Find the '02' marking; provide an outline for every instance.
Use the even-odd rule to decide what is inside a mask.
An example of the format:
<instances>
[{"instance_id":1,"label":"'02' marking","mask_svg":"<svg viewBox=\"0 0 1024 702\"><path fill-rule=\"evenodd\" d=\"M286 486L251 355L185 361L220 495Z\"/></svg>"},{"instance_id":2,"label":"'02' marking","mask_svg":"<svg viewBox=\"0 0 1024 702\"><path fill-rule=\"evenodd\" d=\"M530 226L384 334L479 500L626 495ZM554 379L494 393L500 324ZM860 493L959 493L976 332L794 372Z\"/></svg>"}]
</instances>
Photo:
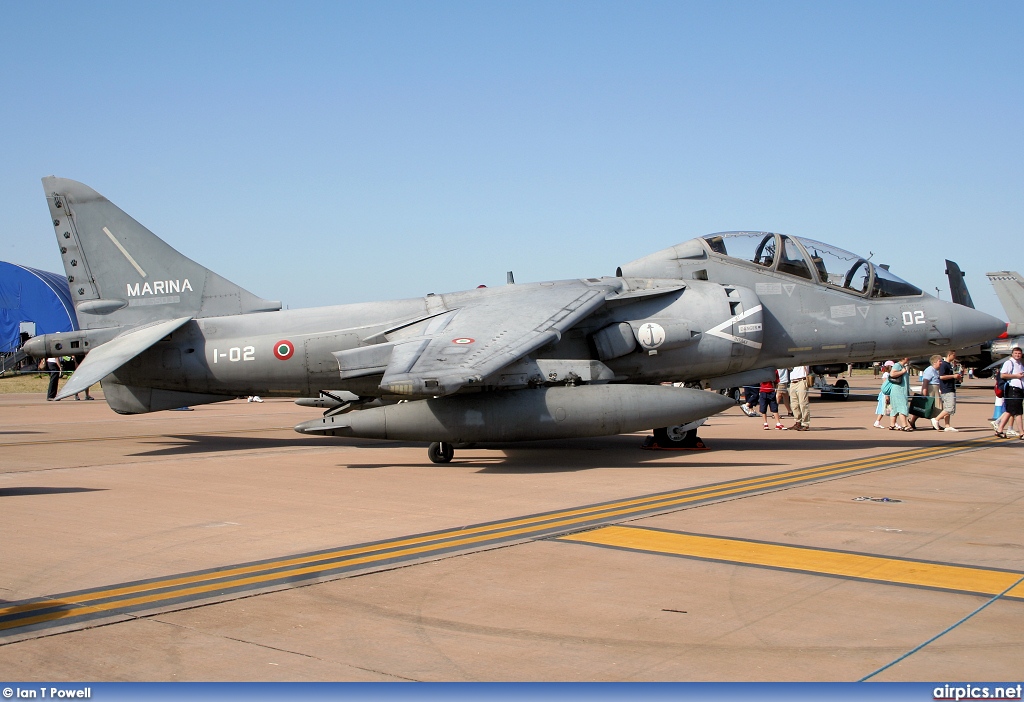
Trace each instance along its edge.
<instances>
[{"instance_id":1,"label":"'02' marking","mask_svg":"<svg viewBox=\"0 0 1024 702\"><path fill-rule=\"evenodd\" d=\"M902 311L902 322L904 326L908 326L922 324L926 324L925 312L921 310L908 311Z\"/></svg>"}]
</instances>

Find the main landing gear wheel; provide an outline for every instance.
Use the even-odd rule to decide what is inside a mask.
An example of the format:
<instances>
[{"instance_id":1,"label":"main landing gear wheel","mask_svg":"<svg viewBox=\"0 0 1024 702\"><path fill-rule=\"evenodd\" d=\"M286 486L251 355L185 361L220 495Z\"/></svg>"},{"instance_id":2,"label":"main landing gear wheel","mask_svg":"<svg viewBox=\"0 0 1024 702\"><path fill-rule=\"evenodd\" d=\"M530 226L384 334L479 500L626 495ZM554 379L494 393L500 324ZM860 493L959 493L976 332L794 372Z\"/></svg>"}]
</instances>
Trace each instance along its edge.
<instances>
[{"instance_id":1,"label":"main landing gear wheel","mask_svg":"<svg viewBox=\"0 0 1024 702\"><path fill-rule=\"evenodd\" d=\"M850 391L849 385L846 380L841 379L836 382L833 394L834 398L840 401L845 401L848 399Z\"/></svg>"},{"instance_id":2,"label":"main landing gear wheel","mask_svg":"<svg viewBox=\"0 0 1024 702\"><path fill-rule=\"evenodd\" d=\"M732 387L730 388L725 388L718 390L719 394L732 398L735 402L739 403L743 401L743 395L742 388L738 387Z\"/></svg>"},{"instance_id":3,"label":"main landing gear wheel","mask_svg":"<svg viewBox=\"0 0 1024 702\"><path fill-rule=\"evenodd\" d=\"M429 460L434 463L448 463L454 458L454 447L452 444L443 442L434 442L429 445L427 452Z\"/></svg>"},{"instance_id":4,"label":"main landing gear wheel","mask_svg":"<svg viewBox=\"0 0 1024 702\"><path fill-rule=\"evenodd\" d=\"M685 429L686 425L679 425L670 427L658 428L653 430L653 439L652 448L673 449L706 449L706 446L697 434L697 428Z\"/></svg>"}]
</instances>

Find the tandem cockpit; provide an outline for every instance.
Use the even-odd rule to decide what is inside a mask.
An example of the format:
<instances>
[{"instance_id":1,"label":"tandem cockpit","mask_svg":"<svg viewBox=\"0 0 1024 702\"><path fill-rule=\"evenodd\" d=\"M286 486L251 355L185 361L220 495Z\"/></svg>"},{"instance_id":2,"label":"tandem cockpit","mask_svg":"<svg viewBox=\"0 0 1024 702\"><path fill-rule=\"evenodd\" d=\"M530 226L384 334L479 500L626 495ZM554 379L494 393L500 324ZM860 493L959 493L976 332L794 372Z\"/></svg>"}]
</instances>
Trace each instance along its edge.
<instances>
[{"instance_id":1,"label":"tandem cockpit","mask_svg":"<svg viewBox=\"0 0 1024 702\"><path fill-rule=\"evenodd\" d=\"M620 268L617 274L633 277L661 277L706 279L707 272L700 262L716 259L771 271L813 282L856 296L878 298L920 296L922 290L891 273L888 269L854 253L810 239L767 232L721 232L694 239L635 261Z\"/></svg>"}]
</instances>

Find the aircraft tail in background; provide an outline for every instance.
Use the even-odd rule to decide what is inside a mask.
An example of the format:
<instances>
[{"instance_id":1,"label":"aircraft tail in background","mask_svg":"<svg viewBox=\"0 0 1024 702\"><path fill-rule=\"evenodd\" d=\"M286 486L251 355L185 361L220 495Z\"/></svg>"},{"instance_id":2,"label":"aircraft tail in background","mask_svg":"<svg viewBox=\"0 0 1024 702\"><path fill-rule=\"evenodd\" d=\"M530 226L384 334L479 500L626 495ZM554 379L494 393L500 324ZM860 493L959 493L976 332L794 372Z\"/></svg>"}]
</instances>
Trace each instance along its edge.
<instances>
[{"instance_id":1,"label":"aircraft tail in background","mask_svg":"<svg viewBox=\"0 0 1024 702\"><path fill-rule=\"evenodd\" d=\"M986 274L993 286L1009 320L1008 331L1009 335L1017 335L1024 334L1024 279L1019 272L1012 271L997 271Z\"/></svg>"},{"instance_id":2,"label":"aircraft tail in background","mask_svg":"<svg viewBox=\"0 0 1024 702\"><path fill-rule=\"evenodd\" d=\"M986 274L993 286L998 297L1008 316L1009 321L1017 323L1024 323L1024 278L1016 271L999 271Z\"/></svg>"},{"instance_id":3,"label":"aircraft tail in background","mask_svg":"<svg viewBox=\"0 0 1024 702\"><path fill-rule=\"evenodd\" d=\"M961 270L956 262L948 260L945 260L946 267L945 271L949 284L952 302L967 307L974 309L975 307L965 281L965 274Z\"/></svg>"}]
</instances>

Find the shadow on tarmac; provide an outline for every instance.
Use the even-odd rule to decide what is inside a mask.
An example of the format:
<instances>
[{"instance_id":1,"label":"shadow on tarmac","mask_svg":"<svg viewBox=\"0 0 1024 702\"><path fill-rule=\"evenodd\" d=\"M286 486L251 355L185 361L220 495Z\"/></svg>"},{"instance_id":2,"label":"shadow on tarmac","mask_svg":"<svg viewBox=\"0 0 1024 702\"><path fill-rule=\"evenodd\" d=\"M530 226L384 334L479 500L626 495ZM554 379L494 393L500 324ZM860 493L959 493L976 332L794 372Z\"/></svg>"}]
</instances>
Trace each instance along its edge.
<instances>
[{"instance_id":1,"label":"shadow on tarmac","mask_svg":"<svg viewBox=\"0 0 1024 702\"><path fill-rule=\"evenodd\" d=\"M641 451L643 438L638 434L578 439L456 446L455 457L451 464L434 464L426 461L411 463L403 461L398 465L439 468L477 465L482 473L521 472L551 473L577 471L599 468L625 468L635 466L674 468L700 468L724 464L720 461L705 459L723 451L742 451L754 459L779 459L727 464L751 467L788 466L787 453L804 451L885 449L892 451L949 444L991 434L987 428L964 428L957 434L936 433L929 428L907 434L862 427L813 427L810 432L774 431L747 438L716 437L707 439L710 451ZM141 457L196 455L272 449L335 448L411 448L422 450L425 459L426 442L410 442L297 435L293 438L267 438L232 435L185 434L169 436L145 442L154 448L130 455ZM372 469L393 467L396 463L337 463L338 467L353 469Z\"/></svg>"},{"instance_id":2,"label":"shadow on tarmac","mask_svg":"<svg viewBox=\"0 0 1024 702\"><path fill-rule=\"evenodd\" d=\"M63 487L38 487L25 486L21 487L0 488L0 498L5 497L58 494L102 491L106 491L106 488Z\"/></svg>"},{"instance_id":3,"label":"shadow on tarmac","mask_svg":"<svg viewBox=\"0 0 1024 702\"><path fill-rule=\"evenodd\" d=\"M168 456L286 448L332 447L401 446L417 446L421 444L384 441L339 439L332 437L310 437L297 434L294 438L266 438L243 436L190 434L186 435L169 435L165 438L146 442L147 446L164 446L152 450L136 452L131 456Z\"/></svg>"}]
</instances>

